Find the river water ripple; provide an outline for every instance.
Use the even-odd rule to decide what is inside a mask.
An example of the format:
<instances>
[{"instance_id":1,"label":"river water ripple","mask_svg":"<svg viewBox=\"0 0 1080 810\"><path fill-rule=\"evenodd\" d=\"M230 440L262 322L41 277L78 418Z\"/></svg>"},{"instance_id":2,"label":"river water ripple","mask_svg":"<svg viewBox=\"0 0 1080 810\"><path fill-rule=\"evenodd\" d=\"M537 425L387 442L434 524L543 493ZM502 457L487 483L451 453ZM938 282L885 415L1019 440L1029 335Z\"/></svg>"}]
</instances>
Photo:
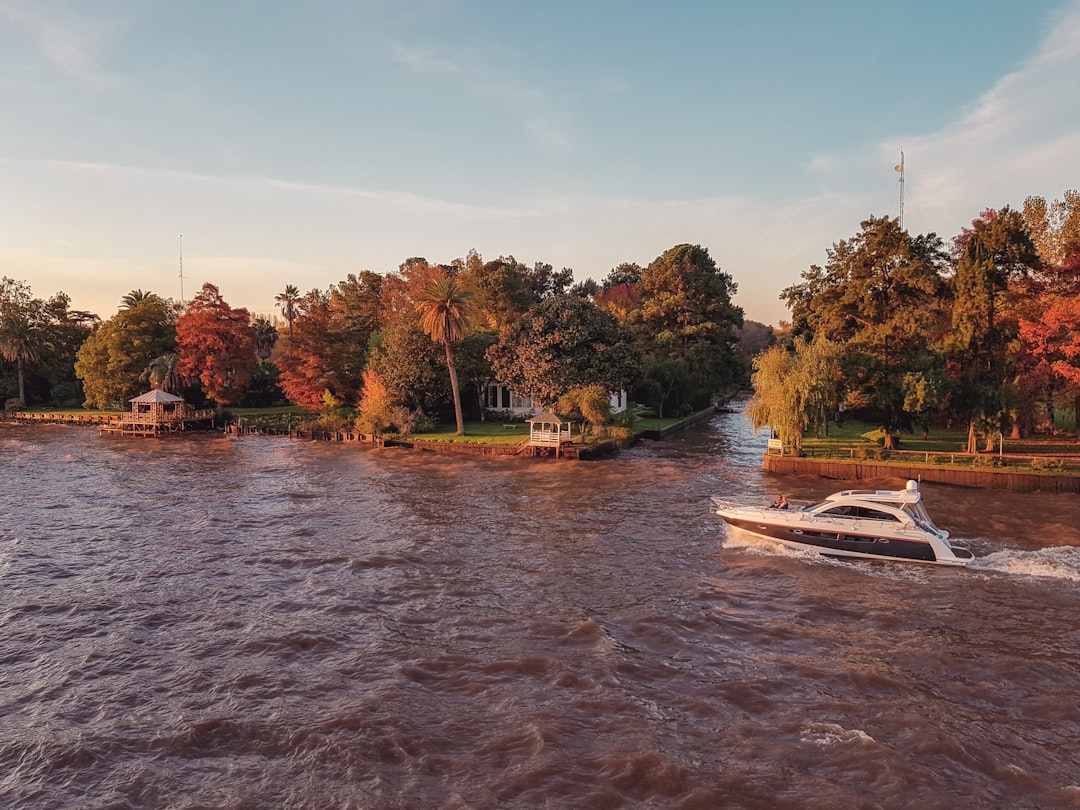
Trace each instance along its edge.
<instances>
[{"instance_id":1,"label":"river water ripple","mask_svg":"<svg viewBox=\"0 0 1080 810\"><path fill-rule=\"evenodd\" d=\"M929 512L980 557L969 570L823 559L732 536L709 512L709 496L766 501L778 493L813 499L840 487L821 479L771 477L759 469L765 437L754 437L741 414L722 414L698 431L597 462L478 459L260 437L130 440L65 426L0 427L0 806L26 808L222 807L463 808L1080 808L1080 622L1080 535L1076 495L1006 494L924 485Z\"/></svg>"}]
</instances>

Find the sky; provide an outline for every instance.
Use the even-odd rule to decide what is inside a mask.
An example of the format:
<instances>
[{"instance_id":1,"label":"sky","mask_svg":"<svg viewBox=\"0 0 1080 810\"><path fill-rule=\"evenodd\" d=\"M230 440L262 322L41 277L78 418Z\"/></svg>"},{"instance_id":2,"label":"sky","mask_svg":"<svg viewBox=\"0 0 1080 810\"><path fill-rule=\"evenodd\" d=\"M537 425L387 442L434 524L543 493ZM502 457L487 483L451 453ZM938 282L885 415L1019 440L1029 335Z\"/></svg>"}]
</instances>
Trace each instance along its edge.
<instances>
[{"instance_id":1,"label":"sky","mask_svg":"<svg viewBox=\"0 0 1080 810\"><path fill-rule=\"evenodd\" d=\"M644 266L675 244L701 244L739 287L735 299L747 318L775 325L789 316L779 294L870 216L900 216L900 152L905 153L903 224L912 234L934 232L948 241L987 208L1020 207L1028 195L1058 200L1080 180L1080 0L758 0L304 0L0 0L0 275L27 282L38 298L65 291L73 308L112 317L125 294L137 288L188 300L210 281L233 307L274 315L274 297L288 285L321 291L359 271L394 272L410 256L444 264L475 250L486 260L511 255L528 266L541 261L599 281L623 261Z\"/></svg>"}]
</instances>

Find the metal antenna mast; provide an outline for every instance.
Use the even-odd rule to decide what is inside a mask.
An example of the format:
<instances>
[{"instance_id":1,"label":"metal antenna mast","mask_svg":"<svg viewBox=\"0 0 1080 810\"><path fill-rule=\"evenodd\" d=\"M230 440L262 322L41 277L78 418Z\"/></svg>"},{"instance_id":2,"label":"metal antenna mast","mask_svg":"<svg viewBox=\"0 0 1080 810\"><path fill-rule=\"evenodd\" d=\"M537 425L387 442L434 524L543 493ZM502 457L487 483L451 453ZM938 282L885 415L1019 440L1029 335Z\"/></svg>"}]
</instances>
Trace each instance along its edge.
<instances>
[{"instance_id":1,"label":"metal antenna mast","mask_svg":"<svg viewBox=\"0 0 1080 810\"><path fill-rule=\"evenodd\" d=\"M904 190L905 178L904 173L905 167L903 150L901 148L900 157L900 163L895 166L895 171L899 172L899 225L901 230L903 230L904 222Z\"/></svg>"},{"instance_id":2,"label":"metal antenna mast","mask_svg":"<svg viewBox=\"0 0 1080 810\"><path fill-rule=\"evenodd\" d=\"M183 273L183 265L182 242L182 233L179 236L179 278L180 282L181 304L184 305Z\"/></svg>"}]
</instances>

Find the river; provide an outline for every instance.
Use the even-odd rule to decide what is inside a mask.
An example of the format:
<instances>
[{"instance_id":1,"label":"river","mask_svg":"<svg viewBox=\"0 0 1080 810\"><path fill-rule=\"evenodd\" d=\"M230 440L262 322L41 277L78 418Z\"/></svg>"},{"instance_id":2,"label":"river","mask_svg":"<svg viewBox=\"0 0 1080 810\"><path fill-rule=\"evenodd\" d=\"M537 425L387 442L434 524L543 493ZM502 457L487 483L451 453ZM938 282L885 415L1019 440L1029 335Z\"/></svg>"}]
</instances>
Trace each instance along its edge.
<instances>
[{"instance_id":1,"label":"river","mask_svg":"<svg viewBox=\"0 0 1080 810\"><path fill-rule=\"evenodd\" d=\"M813 499L844 486L818 479L770 477L759 468L765 441L734 412L666 442L641 444L613 459L591 462L467 457L275 438L199 435L156 440L101 436L86 427L0 425L0 806L15 808L920 808L1080 808L1080 503L1075 495L1002 493L923 485L929 514L979 556L969 569L825 559L736 538L709 512L709 495L764 502L779 493Z\"/></svg>"}]
</instances>

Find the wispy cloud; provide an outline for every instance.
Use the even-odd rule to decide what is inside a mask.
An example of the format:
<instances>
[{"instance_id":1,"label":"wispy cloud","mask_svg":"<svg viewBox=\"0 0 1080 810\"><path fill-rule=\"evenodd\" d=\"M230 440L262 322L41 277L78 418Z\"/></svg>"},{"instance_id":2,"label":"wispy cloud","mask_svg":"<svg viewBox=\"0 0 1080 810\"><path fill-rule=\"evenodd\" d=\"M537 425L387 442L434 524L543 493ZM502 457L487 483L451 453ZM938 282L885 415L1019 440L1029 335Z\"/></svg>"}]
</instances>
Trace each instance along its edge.
<instances>
[{"instance_id":1,"label":"wispy cloud","mask_svg":"<svg viewBox=\"0 0 1080 810\"><path fill-rule=\"evenodd\" d=\"M1080 133L1076 128L1080 100L1075 91L1080 73L1080 0L1073 0L1052 20L1038 52L1012 73L1003 77L951 125L941 131L903 138L909 161L909 185L918 195L920 207L953 229L971 220L985 207L1019 206L1027 195L1059 196L1080 174ZM895 142L881 146L884 153L895 154Z\"/></svg>"},{"instance_id":2,"label":"wispy cloud","mask_svg":"<svg viewBox=\"0 0 1080 810\"><path fill-rule=\"evenodd\" d=\"M459 81L461 90L475 98L496 104L514 119L535 145L548 152L560 152L572 146L571 128L565 112L548 91L538 84L524 81L515 76L507 67L504 60L486 58L474 50L465 52L453 58L432 49L395 43L389 49L391 59L420 74Z\"/></svg>"},{"instance_id":3,"label":"wispy cloud","mask_svg":"<svg viewBox=\"0 0 1080 810\"><path fill-rule=\"evenodd\" d=\"M115 83L119 78L102 69L102 59L122 25L116 21L77 15L47 3L24 0L0 0L0 22L25 33L27 39L45 61L81 83L98 86Z\"/></svg>"}]
</instances>

